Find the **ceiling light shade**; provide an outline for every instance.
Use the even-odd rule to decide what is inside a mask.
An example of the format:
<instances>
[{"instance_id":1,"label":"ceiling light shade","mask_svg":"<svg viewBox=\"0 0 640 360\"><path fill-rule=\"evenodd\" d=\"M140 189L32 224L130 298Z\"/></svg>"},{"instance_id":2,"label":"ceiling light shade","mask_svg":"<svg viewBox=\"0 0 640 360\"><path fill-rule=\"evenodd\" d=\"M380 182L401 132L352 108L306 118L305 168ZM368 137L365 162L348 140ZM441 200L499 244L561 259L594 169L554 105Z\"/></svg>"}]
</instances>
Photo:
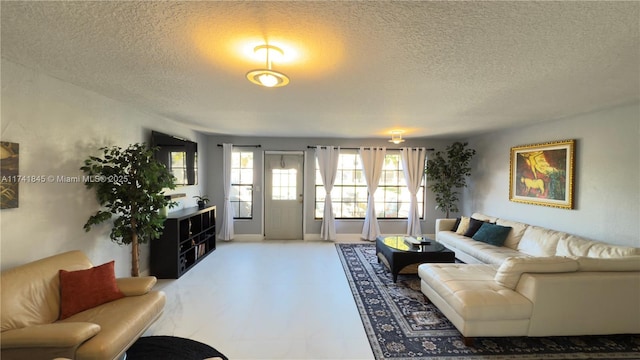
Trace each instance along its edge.
<instances>
[{"instance_id":1,"label":"ceiling light shade","mask_svg":"<svg viewBox=\"0 0 640 360\"><path fill-rule=\"evenodd\" d=\"M402 133L405 131L397 130L393 130L395 131L391 131L391 139L388 141L395 144L399 144L405 141L406 140L402 139Z\"/></svg>"},{"instance_id":2,"label":"ceiling light shade","mask_svg":"<svg viewBox=\"0 0 640 360\"><path fill-rule=\"evenodd\" d=\"M269 87L279 87L287 85L289 82L289 78L285 75L279 72L268 69L255 69L257 70L252 70L247 73L248 80L255 84L262 86Z\"/></svg>"},{"instance_id":3,"label":"ceiling light shade","mask_svg":"<svg viewBox=\"0 0 640 360\"><path fill-rule=\"evenodd\" d=\"M281 87L287 85L289 82L289 78L284 74L272 69L271 57L271 52L274 51L278 52L283 55L284 55L283 51L279 48L275 46L266 44L257 46L254 48L254 52L258 52L260 50L266 50L266 69L256 69L249 71L246 75L248 80L255 84L266 87Z\"/></svg>"}]
</instances>

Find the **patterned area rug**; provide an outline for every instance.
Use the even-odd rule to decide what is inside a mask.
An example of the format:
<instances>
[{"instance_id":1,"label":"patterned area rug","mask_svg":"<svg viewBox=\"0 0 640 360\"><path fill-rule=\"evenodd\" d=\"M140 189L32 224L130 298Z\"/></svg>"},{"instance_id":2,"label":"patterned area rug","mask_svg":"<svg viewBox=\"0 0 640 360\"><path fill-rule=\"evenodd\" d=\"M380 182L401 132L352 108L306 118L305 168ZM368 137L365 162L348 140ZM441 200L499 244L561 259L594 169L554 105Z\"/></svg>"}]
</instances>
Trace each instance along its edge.
<instances>
[{"instance_id":1,"label":"patterned area rug","mask_svg":"<svg viewBox=\"0 0 640 360\"><path fill-rule=\"evenodd\" d=\"M391 275L385 266L377 261L374 244L335 244L358 308L375 357L379 360L388 359L400 360L407 359L602 359L640 359L640 335L590 336L562 337L504 337L476 338L473 348L464 345L460 334L441 312L423 296L420 290L420 281L417 275L399 275L397 283L393 283Z\"/></svg>"}]
</instances>

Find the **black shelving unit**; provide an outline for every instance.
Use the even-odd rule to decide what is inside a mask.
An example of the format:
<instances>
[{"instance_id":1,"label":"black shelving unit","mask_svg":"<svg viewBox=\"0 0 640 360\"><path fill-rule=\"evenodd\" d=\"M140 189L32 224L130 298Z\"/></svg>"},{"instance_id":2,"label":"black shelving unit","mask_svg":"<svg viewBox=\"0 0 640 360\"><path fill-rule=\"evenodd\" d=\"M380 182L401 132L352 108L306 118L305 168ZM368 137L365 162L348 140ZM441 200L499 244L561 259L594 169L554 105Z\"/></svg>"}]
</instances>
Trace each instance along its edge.
<instances>
[{"instance_id":1,"label":"black shelving unit","mask_svg":"<svg viewBox=\"0 0 640 360\"><path fill-rule=\"evenodd\" d=\"M216 249L216 207L212 206L202 209L196 207L185 209L169 214L164 223L164 230L161 237L151 241L150 252L150 268L151 274L159 278L177 279Z\"/></svg>"}]
</instances>

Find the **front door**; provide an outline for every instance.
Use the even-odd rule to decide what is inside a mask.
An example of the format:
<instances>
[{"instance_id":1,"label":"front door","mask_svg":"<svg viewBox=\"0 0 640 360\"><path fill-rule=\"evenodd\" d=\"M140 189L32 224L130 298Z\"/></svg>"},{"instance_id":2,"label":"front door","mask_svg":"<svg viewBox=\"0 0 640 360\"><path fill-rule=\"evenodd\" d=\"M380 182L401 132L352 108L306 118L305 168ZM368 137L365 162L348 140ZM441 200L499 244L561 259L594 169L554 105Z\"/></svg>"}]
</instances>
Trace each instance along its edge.
<instances>
[{"instance_id":1,"label":"front door","mask_svg":"<svg viewBox=\"0 0 640 360\"><path fill-rule=\"evenodd\" d=\"M265 213L265 239L277 239L281 240L298 239L303 239L303 174L304 154L297 152L274 152L265 154L265 189L264 193Z\"/></svg>"}]
</instances>

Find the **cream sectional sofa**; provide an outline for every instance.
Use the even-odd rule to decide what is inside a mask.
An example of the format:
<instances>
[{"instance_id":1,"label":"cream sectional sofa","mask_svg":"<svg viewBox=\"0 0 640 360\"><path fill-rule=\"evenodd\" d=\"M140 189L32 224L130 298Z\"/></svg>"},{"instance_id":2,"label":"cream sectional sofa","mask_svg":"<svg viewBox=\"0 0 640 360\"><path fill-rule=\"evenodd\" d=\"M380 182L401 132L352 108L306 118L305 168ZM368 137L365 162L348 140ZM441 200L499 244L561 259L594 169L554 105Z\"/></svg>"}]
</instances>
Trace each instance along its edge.
<instances>
[{"instance_id":1,"label":"cream sectional sofa","mask_svg":"<svg viewBox=\"0 0 640 360\"><path fill-rule=\"evenodd\" d=\"M504 246L495 246L466 237L451 230L455 223L456 219L436 219L436 240L456 253L456 258L467 264L486 264L501 265L505 259L512 257L533 256L537 257L552 256L580 256L601 258L606 257L617 257L633 255L640 255L640 249L631 247L618 246L585 239L571 234L509 220L493 217L478 213L474 213L471 218L513 228L505 239Z\"/></svg>"},{"instance_id":2,"label":"cream sectional sofa","mask_svg":"<svg viewBox=\"0 0 640 360\"><path fill-rule=\"evenodd\" d=\"M156 282L156 277L119 278L114 280L124 297L85 310L60 320L61 302L59 271L63 269L69 271L90 269L93 265L81 251L72 251L39 260L1 272L1 328L0 339L1 359L8 360L12 359L49 360L56 358L83 360L109 360L123 358L126 351L163 312L166 298L163 292L151 290Z\"/></svg>"},{"instance_id":3,"label":"cream sectional sofa","mask_svg":"<svg viewBox=\"0 0 640 360\"><path fill-rule=\"evenodd\" d=\"M471 217L511 228L503 246L490 245L453 232L454 219L439 219L436 223L436 239L454 252L464 264L423 264L418 267L422 291L447 317L465 338L489 336L544 336L640 333L640 248L617 246L589 240L566 233L503 219L495 218L476 213Z\"/></svg>"}]
</instances>

